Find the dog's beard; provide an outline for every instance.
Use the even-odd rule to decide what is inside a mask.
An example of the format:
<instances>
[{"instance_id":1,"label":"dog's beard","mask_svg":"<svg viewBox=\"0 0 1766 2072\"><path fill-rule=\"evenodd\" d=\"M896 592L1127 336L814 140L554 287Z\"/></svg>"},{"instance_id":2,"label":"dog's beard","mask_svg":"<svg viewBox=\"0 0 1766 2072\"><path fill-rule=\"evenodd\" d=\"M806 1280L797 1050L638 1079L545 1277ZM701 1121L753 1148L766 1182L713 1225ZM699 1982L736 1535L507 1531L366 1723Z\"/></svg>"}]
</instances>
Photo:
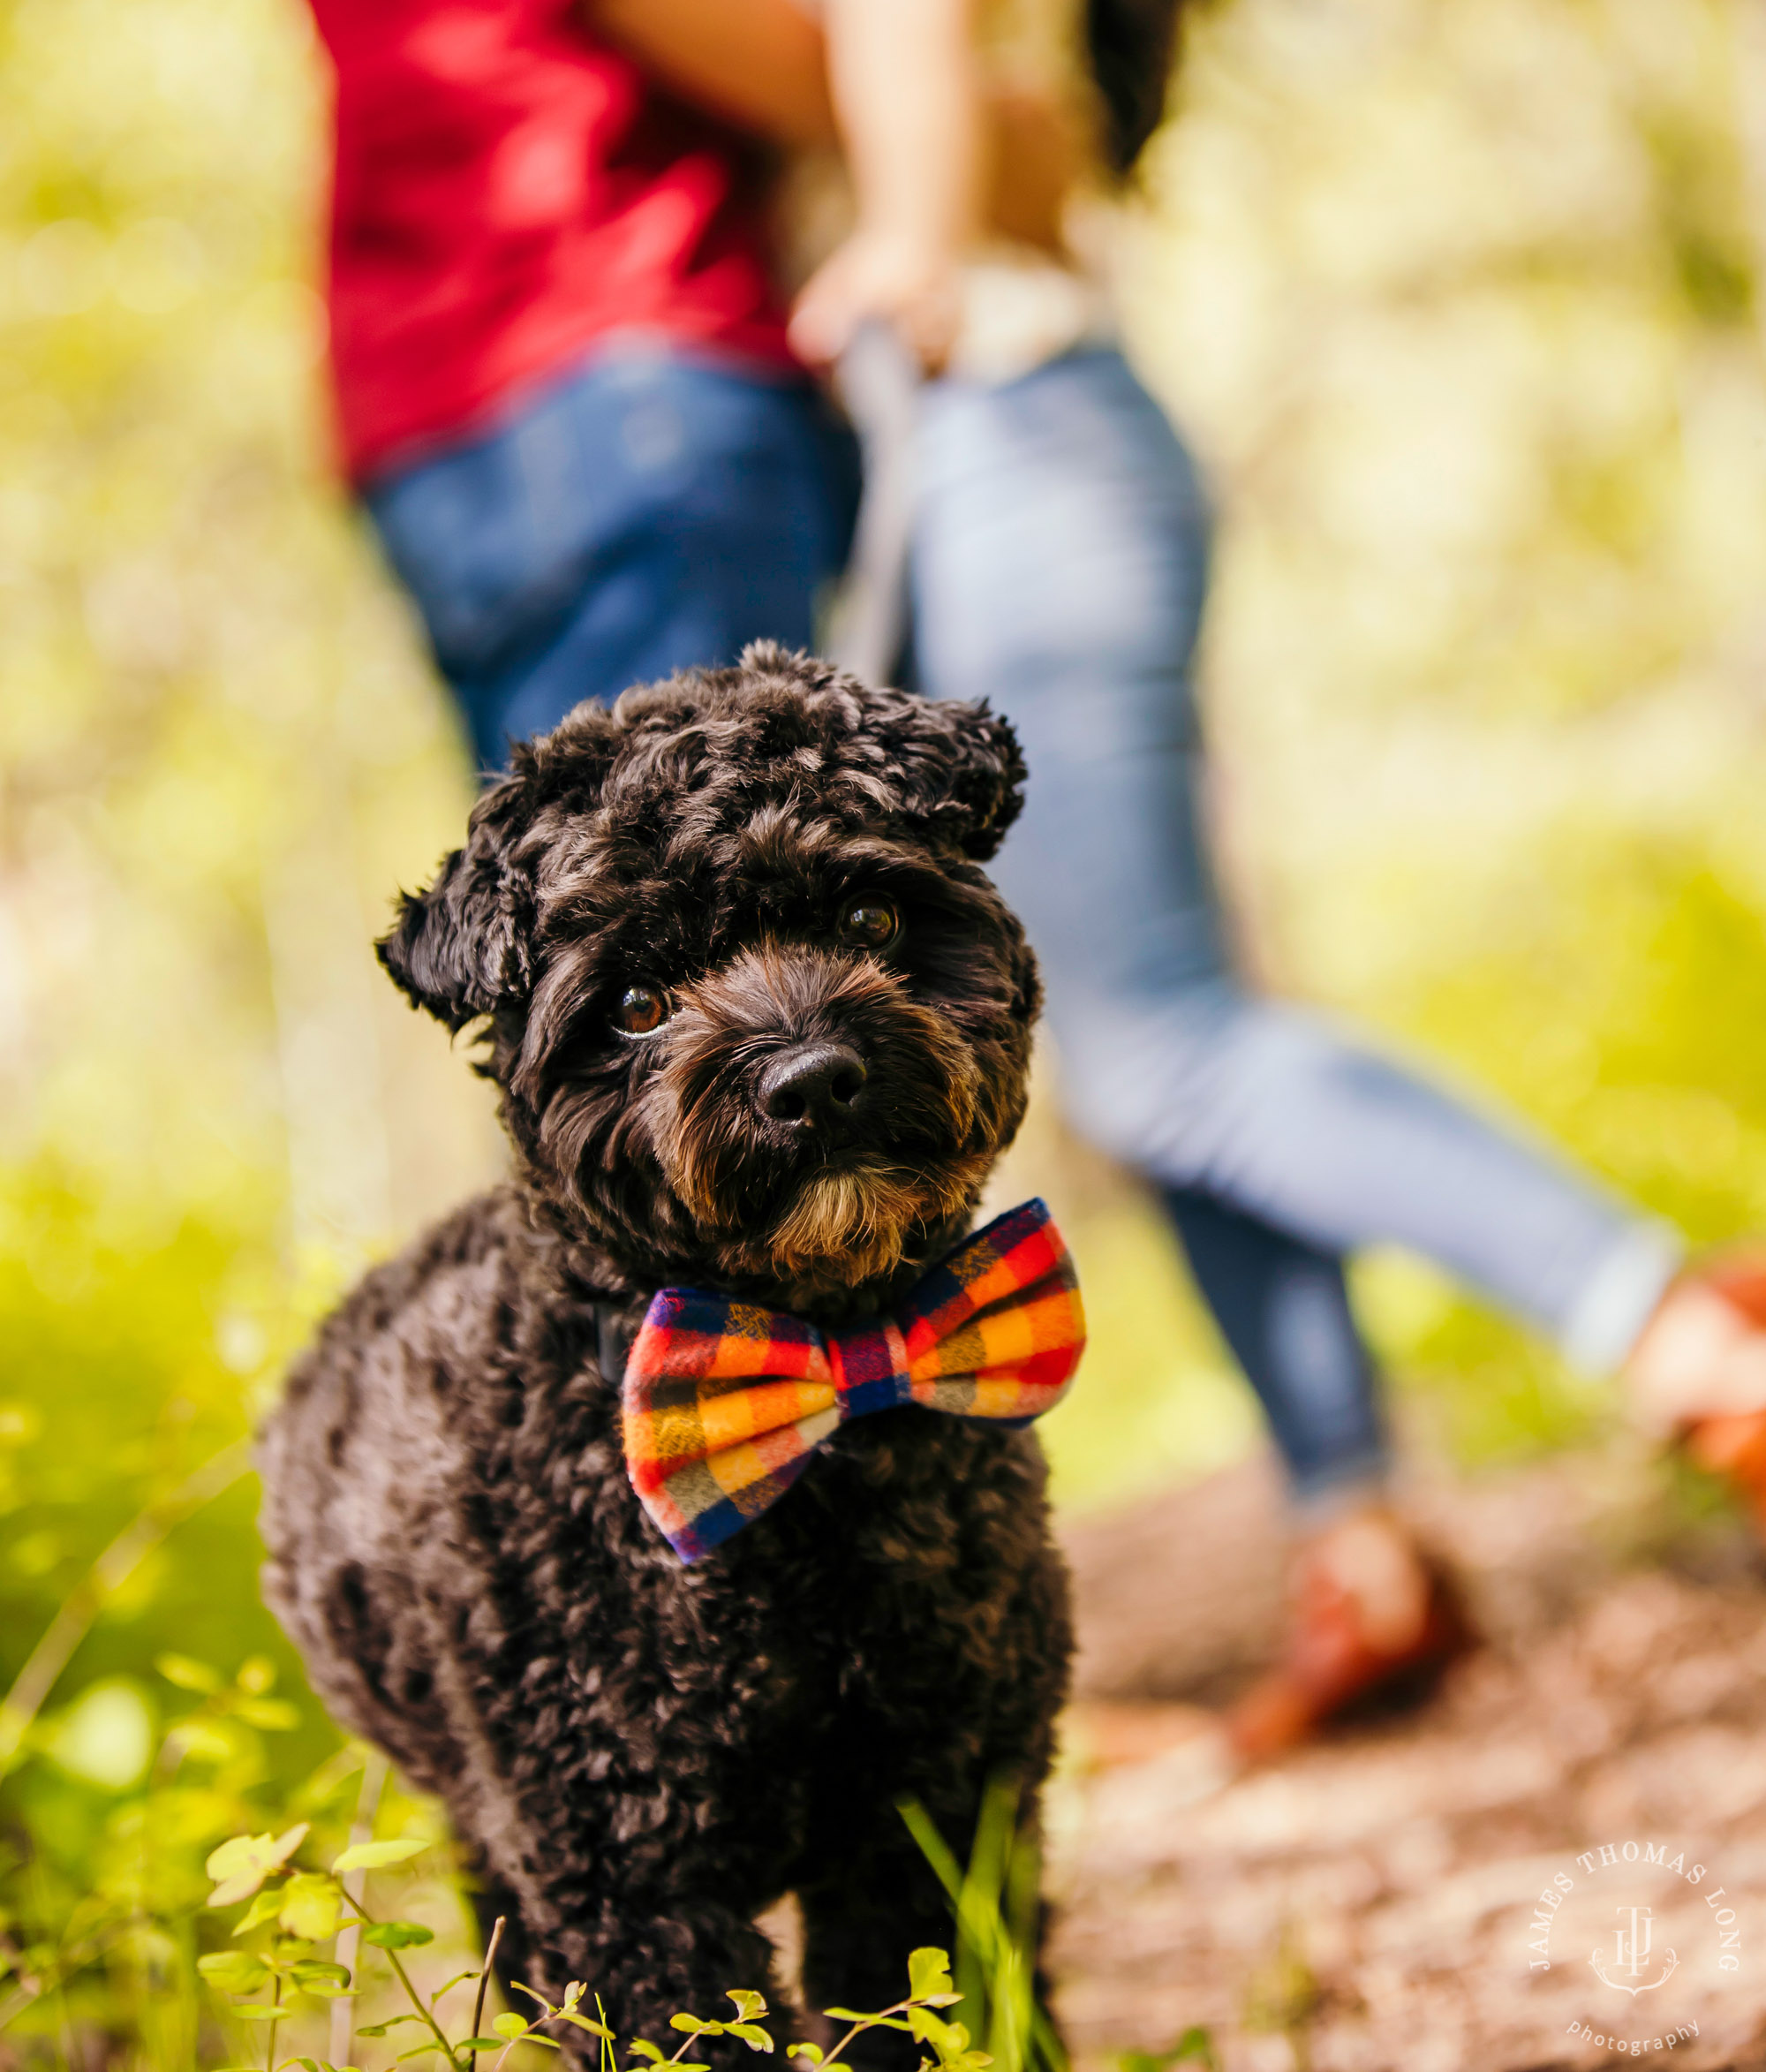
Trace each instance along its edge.
<instances>
[{"instance_id":1,"label":"dog's beard","mask_svg":"<svg viewBox=\"0 0 1766 2072\"><path fill-rule=\"evenodd\" d=\"M888 1274L902 1261L914 1232L935 1227L961 1214L986 1172L987 1156L977 1154L947 1164L940 1175L911 1174L880 1161L864 1161L849 1168L827 1168L807 1180L762 1242L767 1264L783 1282L857 1286Z\"/></svg>"}]
</instances>

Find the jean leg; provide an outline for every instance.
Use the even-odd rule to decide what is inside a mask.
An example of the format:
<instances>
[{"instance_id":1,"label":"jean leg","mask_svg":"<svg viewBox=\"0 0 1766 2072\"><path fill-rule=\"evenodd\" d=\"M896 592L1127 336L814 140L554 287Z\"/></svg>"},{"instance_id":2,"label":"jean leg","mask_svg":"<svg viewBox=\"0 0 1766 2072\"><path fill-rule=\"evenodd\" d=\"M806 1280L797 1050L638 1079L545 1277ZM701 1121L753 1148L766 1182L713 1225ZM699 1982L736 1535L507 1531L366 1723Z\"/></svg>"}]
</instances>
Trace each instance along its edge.
<instances>
[{"instance_id":1,"label":"jean leg","mask_svg":"<svg viewBox=\"0 0 1766 2072\"><path fill-rule=\"evenodd\" d=\"M857 477L849 443L808 384L765 381L662 348L612 347L532 397L493 431L372 488L367 503L391 559L422 610L438 662L464 710L482 768L502 768L510 742L547 730L585 698L609 701L625 688L688 667L730 664L752 639L809 647L817 592L838 571L850 526Z\"/></svg>"},{"instance_id":2,"label":"jean leg","mask_svg":"<svg viewBox=\"0 0 1766 2072\"><path fill-rule=\"evenodd\" d=\"M1228 952L1200 812L1202 750L1189 677L1205 584L1208 541L1206 510L1193 469L1160 415L1144 426L1152 466L1073 468L1076 452L1098 457L1117 399L1138 392L1120 359L1098 354L1001 391L943 385L928 393L922 430L914 596L917 667L932 695L990 697L1016 724L1032 771L1025 813L994 870L1039 951L1071 1094L1082 1090L1072 1032L1091 1021L1075 1004L1088 994L1106 1027L1119 994L1198 997L1226 978ZM1298 1497L1378 1481L1388 1463L1370 1358L1351 1312L1340 1257L1203 1188L1180 1183L1160 1189L1204 1299L1259 1396ZM1136 867L1099 882L1100 813L1130 815ZM1089 781L1098 769L1127 781L1128 790ZM1048 499L1038 513L1017 501L1026 495ZM1076 393L1063 393L1069 374L1083 370ZM1139 1145L1127 1161L1150 1168Z\"/></svg>"},{"instance_id":3,"label":"jean leg","mask_svg":"<svg viewBox=\"0 0 1766 2072\"><path fill-rule=\"evenodd\" d=\"M1294 1494L1304 1503L1378 1486L1390 1466L1387 1438L1375 1389L1372 1363L1353 1318L1340 1257L1302 1243L1199 1191L1167 1188L1161 1195L1184 1246L1197 1287L1263 1405Z\"/></svg>"},{"instance_id":4,"label":"jean leg","mask_svg":"<svg viewBox=\"0 0 1766 2072\"><path fill-rule=\"evenodd\" d=\"M1162 415L1115 354L1078 353L1000 389L947 381L930 392L923 412L915 578L917 638L925 685L939 696L988 696L1017 726L1031 774L1025 812L1001 853L997 873L1038 949L1075 1117L1090 1136L1166 1185L1199 1191L1327 1254L1388 1241L1410 1246L1551 1329L1589 1365L1621 1357L1672 1273L1677 1246L1512 1125L1490 1119L1302 1013L1247 994L1231 970L1198 821L1201 752L1187 675L1204 581L1205 526L1190 466Z\"/></svg>"}]
</instances>

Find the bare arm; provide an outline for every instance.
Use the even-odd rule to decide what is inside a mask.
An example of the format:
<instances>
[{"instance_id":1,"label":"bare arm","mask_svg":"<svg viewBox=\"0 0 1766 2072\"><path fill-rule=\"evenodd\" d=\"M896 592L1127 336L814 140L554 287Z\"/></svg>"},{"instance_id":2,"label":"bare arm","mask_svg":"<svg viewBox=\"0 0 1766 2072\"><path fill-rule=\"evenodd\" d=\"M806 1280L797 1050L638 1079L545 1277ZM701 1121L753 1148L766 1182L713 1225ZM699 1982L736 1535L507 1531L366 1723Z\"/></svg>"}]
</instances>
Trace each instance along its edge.
<instances>
[{"instance_id":1,"label":"bare arm","mask_svg":"<svg viewBox=\"0 0 1766 2072\"><path fill-rule=\"evenodd\" d=\"M810 359L832 360L865 315L891 318L929 366L940 365L955 334L959 256L977 233L989 178L988 131L973 45L972 0L826 0L826 18L835 114L857 194L859 230L806 286L793 318L792 342Z\"/></svg>"},{"instance_id":2,"label":"bare arm","mask_svg":"<svg viewBox=\"0 0 1766 2072\"><path fill-rule=\"evenodd\" d=\"M984 140L979 84L972 45L972 0L827 0L826 22L835 110L857 191L862 222L872 231L956 251L971 239L978 225L983 178Z\"/></svg>"},{"instance_id":3,"label":"bare arm","mask_svg":"<svg viewBox=\"0 0 1766 2072\"><path fill-rule=\"evenodd\" d=\"M822 26L794 0L579 0L584 18L598 33L623 48L674 91L750 131L784 144L799 146L834 141L836 130Z\"/></svg>"}]
</instances>

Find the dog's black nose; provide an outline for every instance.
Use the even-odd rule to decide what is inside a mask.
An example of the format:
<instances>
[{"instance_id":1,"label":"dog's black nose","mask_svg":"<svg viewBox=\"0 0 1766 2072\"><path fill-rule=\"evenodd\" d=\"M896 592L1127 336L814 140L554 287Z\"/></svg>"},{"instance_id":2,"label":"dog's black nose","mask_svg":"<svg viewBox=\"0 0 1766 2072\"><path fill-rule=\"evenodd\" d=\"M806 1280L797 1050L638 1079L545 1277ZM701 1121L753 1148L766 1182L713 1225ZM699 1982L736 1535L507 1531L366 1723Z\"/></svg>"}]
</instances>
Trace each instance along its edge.
<instances>
[{"instance_id":1,"label":"dog's black nose","mask_svg":"<svg viewBox=\"0 0 1766 2072\"><path fill-rule=\"evenodd\" d=\"M807 1044L776 1057L762 1073L757 1091L757 1103L762 1115L769 1120L798 1129L824 1129L847 1119L866 1081L867 1070L860 1055L848 1046L828 1042Z\"/></svg>"}]
</instances>

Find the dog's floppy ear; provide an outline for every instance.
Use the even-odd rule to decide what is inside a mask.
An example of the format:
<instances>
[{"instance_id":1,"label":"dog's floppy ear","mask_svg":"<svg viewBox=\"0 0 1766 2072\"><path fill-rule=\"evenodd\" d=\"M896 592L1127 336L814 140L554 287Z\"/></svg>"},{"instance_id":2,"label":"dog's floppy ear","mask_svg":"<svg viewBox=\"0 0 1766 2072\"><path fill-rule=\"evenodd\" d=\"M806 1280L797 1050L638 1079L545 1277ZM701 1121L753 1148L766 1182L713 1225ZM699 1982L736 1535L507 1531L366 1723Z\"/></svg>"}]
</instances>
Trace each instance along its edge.
<instances>
[{"instance_id":1,"label":"dog's floppy ear","mask_svg":"<svg viewBox=\"0 0 1766 2072\"><path fill-rule=\"evenodd\" d=\"M983 700L973 702L915 700L921 723L908 754L908 812L955 841L966 854L978 862L991 858L1022 809L1026 770L1014 729Z\"/></svg>"},{"instance_id":2,"label":"dog's floppy ear","mask_svg":"<svg viewBox=\"0 0 1766 2072\"><path fill-rule=\"evenodd\" d=\"M520 778L509 778L487 791L472 813L466 845L446 857L434 882L424 891L401 894L397 921L376 946L381 963L414 1005L425 1009L457 1032L465 1024L509 1001L525 997L531 977L529 946L532 913L532 884L510 861L523 787Z\"/></svg>"}]
</instances>

